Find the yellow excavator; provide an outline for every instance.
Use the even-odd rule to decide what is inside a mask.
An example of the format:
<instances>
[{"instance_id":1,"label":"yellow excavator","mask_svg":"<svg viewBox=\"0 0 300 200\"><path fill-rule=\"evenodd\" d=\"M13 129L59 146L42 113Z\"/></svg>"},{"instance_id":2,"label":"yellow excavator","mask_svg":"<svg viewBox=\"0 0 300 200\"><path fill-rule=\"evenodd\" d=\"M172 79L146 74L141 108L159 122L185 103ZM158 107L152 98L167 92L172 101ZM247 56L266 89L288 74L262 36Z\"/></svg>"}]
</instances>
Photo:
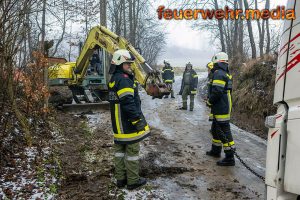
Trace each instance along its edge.
<instances>
[{"instance_id":1,"label":"yellow excavator","mask_svg":"<svg viewBox=\"0 0 300 200\"><path fill-rule=\"evenodd\" d=\"M49 102L56 106L64 104L65 105L74 103L79 104L91 104L100 103L108 100L108 92L107 83L109 80L109 73L110 63L108 57L112 55L117 49L126 49L134 55L135 61L132 66L136 79L142 87L146 90L147 94L156 98L161 98L163 95L171 93L162 81L159 71L154 69L146 63L145 59L140 54L126 39L117 35L105 27L103 26L96 26L91 29L83 46L80 50L79 56L75 62L68 62L55 65L48 68L50 93L51 94Z\"/></svg>"}]
</instances>

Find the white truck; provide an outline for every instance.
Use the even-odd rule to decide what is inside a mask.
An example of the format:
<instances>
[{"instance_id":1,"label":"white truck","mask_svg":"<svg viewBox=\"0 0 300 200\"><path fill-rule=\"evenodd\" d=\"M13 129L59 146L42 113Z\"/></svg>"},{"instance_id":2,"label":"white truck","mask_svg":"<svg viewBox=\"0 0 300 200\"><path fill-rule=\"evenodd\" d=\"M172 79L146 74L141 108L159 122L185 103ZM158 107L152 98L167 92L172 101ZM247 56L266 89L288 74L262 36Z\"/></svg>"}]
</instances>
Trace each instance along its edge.
<instances>
[{"instance_id":1,"label":"white truck","mask_svg":"<svg viewBox=\"0 0 300 200\"><path fill-rule=\"evenodd\" d=\"M300 200L300 17L297 17L297 14L300 14L300 0L288 0L287 9L295 9L296 12L296 18L295 20L285 20L284 29L281 38L281 43L278 56L278 61L276 73L276 79L274 97L274 104L278 106L276 115L267 117L266 120L266 125L269 129L266 165L266 177L265 181L266 187L266 200L284 200L288 199L295 200Z\"/></svg>"}]
</instances>

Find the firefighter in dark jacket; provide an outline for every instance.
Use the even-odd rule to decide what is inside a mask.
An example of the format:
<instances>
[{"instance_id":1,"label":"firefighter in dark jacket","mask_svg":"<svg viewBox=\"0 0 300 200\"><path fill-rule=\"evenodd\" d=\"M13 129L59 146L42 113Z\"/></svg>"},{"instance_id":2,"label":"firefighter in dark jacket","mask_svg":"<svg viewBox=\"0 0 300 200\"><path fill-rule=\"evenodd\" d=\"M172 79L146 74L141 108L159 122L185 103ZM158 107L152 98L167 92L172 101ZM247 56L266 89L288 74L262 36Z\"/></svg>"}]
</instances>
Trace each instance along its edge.
<instances>
[{"instance_id":1,"label":"firefighter in dark jacket","mask_svg":"<svg viewBox=\"0 0 300 200\"><path fill-rule=\"evenodd\" d=\"M138 92L138 88L134 80L134 75L130 64L134 62L134 57L126 50L118 50L113 54L112 65L115 69L108 85L109 89L109 96L112 126L114 134L115 164L115 176L117 180L117 187L121 188L127 185L127 189L134 189L145 184L146 184L146 179L139 177L139 142L150 135L150 130L141 110L141 101Z\"/></svg>"},{"instance_id":2,"label":"firefighter in dark jacket","mask_svg":"<svg viewBox=\"0 0 300 200\"><path fill-rule=\"evenodd\" d=\"M214 64L213 62L209 62L206 67L207 67L208 72L207 83L207 99L209 99L210 95L210 90L212 83L213 73L212 71Z\"/></svg>"},{"instance_id":3,"label":"firefighter in dark jacket","mask_svg":"<svg viewBox=\"0 0 300 200\"><path fill-rule=\"evenodd\" d=\"M231 91L232 93L232 77L229 72L228 61L228 56L225 52L220 52L215 55L212 60L214 64L212 71L212 83L209 94L209 98L207 104L211 109L213 116L212 132L213 136L212 143L212 149L205 154L215 157L220 157L221 155L222 146L223 146L225 155L224 159L217 162L217 165L222 166L234 166L235 164L234 154L235 150L235 143L234 143L230 128L230 118L232 106Z\"/></svg>"},{"instance_id":4,"label":"firefighter in dark jacket","mask_svg":"<svg viewBox=\"0 0 300 200\"><path fill-rule=\"evenodd\" d=\"M211 87L212 85L213 73L212 71L214 64L213 62L209 62L207 65L208 74L207 81L207 95L206 102L210 97ZM210 108L209 121L213 121L213 115L211 111L211 110ZM212 126L210 131L212 134L212 130L215 128L213 126L216 124L212 123Z\"/></svg>"},{"instance_id":5,"label":"firefighter in dark jacket","mask_svg":"<svg viewBox=\"0 0 300 200\"><path fill-rule=\"evenodd\" d=\"M179 95L182 95L183 105L181 108L178 109L183 110L187 110L187 98L189 94L190 96L190 111L193 111L194 107L194 96L196 95L198 82L198 76L196 72L192 69L192 64L189 62L186 66L185 71L184 71L182 80L181 89L179 93Z\"/></svg>"},{"instance_id":6,"label":"firefighter in dark jacket","mask_svg":"<svg viewBox=\"0 0 300 200\"><path fill-rule=\"evenodd\" d=\"M174 96L173 85L174 81L175 83L174 75L174 71L169 62L170 61L165 60L164 63L165 65L162 70L162 78L164 82L170 90L171 92L171 98L175 98ZM165 98L168 98L169 95L165 95Z\"/></svg>"}]
</instances>

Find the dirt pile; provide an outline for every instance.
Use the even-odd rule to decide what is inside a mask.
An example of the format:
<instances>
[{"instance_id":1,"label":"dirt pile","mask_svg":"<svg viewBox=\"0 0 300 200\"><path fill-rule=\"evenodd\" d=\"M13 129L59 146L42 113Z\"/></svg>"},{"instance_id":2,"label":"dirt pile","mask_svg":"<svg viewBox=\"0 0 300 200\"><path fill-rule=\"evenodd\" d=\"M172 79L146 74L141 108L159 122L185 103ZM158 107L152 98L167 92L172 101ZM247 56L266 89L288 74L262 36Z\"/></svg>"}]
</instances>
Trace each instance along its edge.
<instances>
[{"instance_id":1,"label":"dirt pile","mask_svg":"<svg viewBox=\"0 0 300 200\"><path fill-rule=\"evenodd\" d=\"M257 60L251 60L246 63L237 62L233 62L230 64L231 68L231 72L233 76L234 81L233 88L233 122L243 129L254 132L258 134L263 138L267 138L267 130L264 125L265 117L273 114L276 112L276 108L273 104L273 97L275 80L276 70L276 58L270 56Z\"/></svg>"}]
</instances>

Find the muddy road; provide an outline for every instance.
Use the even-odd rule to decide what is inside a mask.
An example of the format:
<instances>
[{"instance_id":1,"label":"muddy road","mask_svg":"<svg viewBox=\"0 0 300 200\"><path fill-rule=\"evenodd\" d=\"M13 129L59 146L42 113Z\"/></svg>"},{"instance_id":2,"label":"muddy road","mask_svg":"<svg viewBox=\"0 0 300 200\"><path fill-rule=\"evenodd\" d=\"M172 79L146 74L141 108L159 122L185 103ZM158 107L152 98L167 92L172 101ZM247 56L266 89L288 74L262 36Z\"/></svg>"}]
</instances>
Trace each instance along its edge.
<instances>
[{"instance_id":1,"label":"muddy road","mask_svg":"<svg viewBox=\"0 0 300 200\"><path fill-rule=\"evenodd\" d=\"M236 160L236 167L222 167L216 166L217 159L206 156L205 151L209 150L211 145L210 124L208 120L208 110L200 98L196 98L194 112L177 110L181 105L181 96L176 95L176 99L153 99L141 90L142 105L145 116L152 129L152 136L141 143L141 151L140 155L141 165L141 175L148 178L148 185L136 191L119 190L114 186L112 157L113 153L112 146L112 134L110 128L109 111L80 116L73 116L73 120L65 125L65 129L70 129L64 133L65 142L58 148L61 153L63 175L65 179L60 192L60 199L226 199L264 199L264 183L252 174ZM266 141L233 125L231 127L239 155L254 169L260 174L264 175L265 164ZM175 94L179 92L181 78L176 76L175 88ZM75 128L69 128L73 123L77 124ZM204 78L205 74L200 74Z\"/></svg>"}]
</instances>

